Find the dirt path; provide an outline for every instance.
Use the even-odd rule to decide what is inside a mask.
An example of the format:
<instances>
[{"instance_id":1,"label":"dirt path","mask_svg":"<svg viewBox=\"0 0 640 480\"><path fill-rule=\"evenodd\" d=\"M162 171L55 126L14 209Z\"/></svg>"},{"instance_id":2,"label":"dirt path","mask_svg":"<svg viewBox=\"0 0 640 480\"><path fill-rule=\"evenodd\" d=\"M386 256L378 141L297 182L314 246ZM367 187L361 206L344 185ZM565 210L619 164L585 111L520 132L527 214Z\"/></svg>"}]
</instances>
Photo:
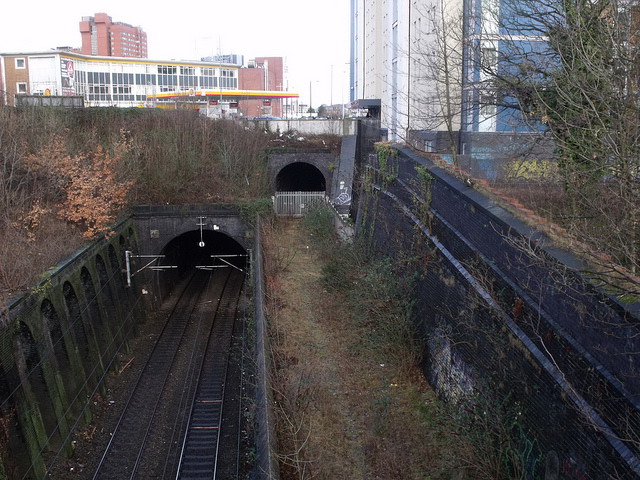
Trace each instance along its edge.
<instances>
[{"instance_id":1,"label":"dirt path","mask_svg":"<svg viewBox=\"0 0 640 480\"><path fill-rule=\"evenodd\" d=\"M363 347L359 337L367 333L350 325L349 312L340 296L327 292L321 284L323 259L299 221L289 219L278 221L271 231L265 232L265 253L267 260L267 284L272 346L275 367L276 397L279 408L279 450L283 456L281 464L282 478L359 479L465 478L460 444L444 421L438 401L418 371L403 374L386 359Z\"/></svg>"}]
</instances>

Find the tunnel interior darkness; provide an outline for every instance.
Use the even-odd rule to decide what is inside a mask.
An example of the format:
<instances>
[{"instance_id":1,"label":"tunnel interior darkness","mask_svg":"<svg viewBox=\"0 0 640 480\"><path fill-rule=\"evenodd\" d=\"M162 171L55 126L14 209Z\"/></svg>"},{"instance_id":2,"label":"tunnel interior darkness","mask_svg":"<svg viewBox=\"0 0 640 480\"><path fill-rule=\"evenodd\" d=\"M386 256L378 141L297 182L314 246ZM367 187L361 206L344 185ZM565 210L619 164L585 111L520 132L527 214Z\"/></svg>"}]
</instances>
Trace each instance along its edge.
<instances>
[{"instance_id":1,"label":"tunnel interior darkness","mask_svg":"<svg viewBox=\"0 0 640 480\"><path fill-rule=\"evenodd\" d=\"M276 191L285 192L298 191L315 192L326 191L326 181L321 171L316 167L310 164L302 162L295 162L284 167L278 174L276 178Z\"/></svg>"},{"instance_id":2,"label":"tunnel interior darkness","mask_svg":"<svg viewBox=\"0 0 640 480\"><path fill-rule=\"evenodd\" d=\"M158 279L160 298L164 298L181 278L190 273L198 266L226 265L223 260L211 258L211 255L243 255L236 257L225 257L224 260L241 269L245 271L248 260L246 256L247 252L236 240L226 234L210 230L202 230L202 236L200 230L192 230L172 239L165 247L161 253L166 256L157 264L177 266L177 269L163 270L156 274ZM205 246L199 246L202 240ZM228 266L225 268L234 268Z\"/></svg>"}]
</instances>

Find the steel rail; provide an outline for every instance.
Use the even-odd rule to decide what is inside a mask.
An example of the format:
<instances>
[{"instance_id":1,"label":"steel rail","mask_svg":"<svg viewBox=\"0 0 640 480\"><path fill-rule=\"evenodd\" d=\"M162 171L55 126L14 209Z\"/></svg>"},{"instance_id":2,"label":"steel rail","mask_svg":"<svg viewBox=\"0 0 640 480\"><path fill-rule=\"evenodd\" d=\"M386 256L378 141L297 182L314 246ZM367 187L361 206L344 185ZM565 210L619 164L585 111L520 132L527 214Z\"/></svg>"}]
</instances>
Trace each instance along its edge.
<instances>
[{"instance_id":1,"label":"steel rail","mask_svg":"<svg viewBox=\"0 0 640 480\"><path fill-rule=\"evenodd\" d=\"M207 342L206 352L203 358L195 396L192 403L188 426L183 441L176 478L183 480L202 478L215 479L217 473L223 414L223 406L225 402L225 384L227 380L227 371L234 328L239 300L243 289L244 275L237 272L232 272L232 277L218 308L213 328Z\"/></svg>"},{"instance_id":2,"label":"steel rail","mask_svg":"<svg viewBox=\"0 0 640 480\"><path fill-rule=\"evenodd\" d=\"M195 273L186 283L174 305L161 333L137 378L111 436L110 440L96 469L93 479L126 478L126 470L134 471L140 457L140 449L144 447L149 430L149 425L153 420L160 396L170 372L173 361L178 350L190 319L201 295L208 285L210 275ZM156 392L154 405L150 406L145 402L144 395L151 391ZM140 438L140 430L144 430L144 437ZM132 463L131 459L135 452L136 458ZM132 443L140 448L131 448Z\"/></svg>"}]
</instances>

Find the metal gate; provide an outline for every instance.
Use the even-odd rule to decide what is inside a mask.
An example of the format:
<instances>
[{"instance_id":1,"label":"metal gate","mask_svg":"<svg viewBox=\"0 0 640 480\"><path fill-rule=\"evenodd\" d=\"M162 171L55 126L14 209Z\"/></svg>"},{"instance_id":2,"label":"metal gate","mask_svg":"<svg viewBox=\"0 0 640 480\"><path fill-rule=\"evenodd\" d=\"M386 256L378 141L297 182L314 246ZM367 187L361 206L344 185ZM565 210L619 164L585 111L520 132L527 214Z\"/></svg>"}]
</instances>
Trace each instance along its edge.
<instances>
[{"instance_id":1,"label":"metal gate","mask_svg":"<svg viewBox=\"0 0 640 480\"><path fill-rule=\"evenodd\" d=\"M312 205L326 202L327 198L325 192L317 192L300 191L296 192L275 192L274 205L276 215L283 216L288 216L299 217L304 216Z\"/></svg>"}]
</instances>

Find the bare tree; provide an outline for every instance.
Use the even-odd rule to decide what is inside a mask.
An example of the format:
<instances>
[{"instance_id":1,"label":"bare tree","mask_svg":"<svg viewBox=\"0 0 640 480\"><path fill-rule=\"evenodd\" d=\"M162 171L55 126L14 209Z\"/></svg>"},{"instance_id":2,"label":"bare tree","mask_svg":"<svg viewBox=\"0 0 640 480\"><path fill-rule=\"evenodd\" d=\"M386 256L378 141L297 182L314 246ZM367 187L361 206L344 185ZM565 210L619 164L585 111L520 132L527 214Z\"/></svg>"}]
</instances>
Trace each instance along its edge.
<instances>
[{"instance_id":1,"label":"bare tree","mask_svg":"<svg viewBox=\"0 0 640 480\"><path fill-rule=\"evenodd\" d=\"M462 120L463 76L463 14L461 5L441 0L437 0L429 5L418 7L418 14L422 21L417 23L415 36L422 40L412 45L411 57L413 61L411 82L415 85L414 94L410 100L412 107L411 127L426 130L446 132L448 142L448 152L452 158L454 165L458 166L458 134Z\"/></svg>"},{"instance_id":2,"label":"bare tree","mask_svg":"<svg viewBox=\"0 0 640 480\"><path fill-rule=\"evenodd\" d=\"M567 202L558 220L568 227L569 232L584 243L577 246L592 262L596 273L607 272L611 275L598 275L601 282L622 285L622 293L638 295L640 284L635 276L640 270L640 110L638 102L638 6L633 3L616 0L576 0L550 1L520 0L505 2L492 14L502 31L511 32L501 38L503 46L494 65L482 64L483 71L490 76L499 104L516 110L534 126L551 134L555 142L558 162Z\"/></svg>"}]
</instances>

